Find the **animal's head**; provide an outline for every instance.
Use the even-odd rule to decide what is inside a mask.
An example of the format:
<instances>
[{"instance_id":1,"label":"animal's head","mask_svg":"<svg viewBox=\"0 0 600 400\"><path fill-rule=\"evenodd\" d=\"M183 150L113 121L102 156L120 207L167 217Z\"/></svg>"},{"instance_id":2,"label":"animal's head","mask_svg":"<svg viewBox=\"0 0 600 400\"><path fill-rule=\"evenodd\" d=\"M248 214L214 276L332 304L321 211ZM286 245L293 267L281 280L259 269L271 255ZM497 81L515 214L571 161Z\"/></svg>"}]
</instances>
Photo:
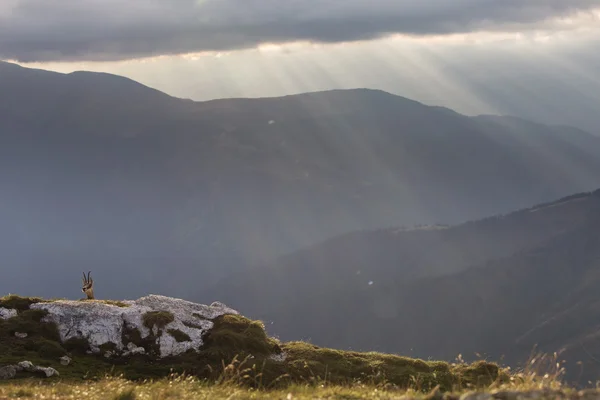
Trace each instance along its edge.
<instances>
[{"instance_id":1,"label":"animal's head","mask_svg":"<svg viewBox=\"0 0 600 400\"><path fill-rule=\"evenodd\" d=\"M88 299L92 299L94 298L93 289L93 280L90 276L91 270L86 277L85 273L83 273L83 280L82 291L86 294Z\"/></svg>"}]
</instances>

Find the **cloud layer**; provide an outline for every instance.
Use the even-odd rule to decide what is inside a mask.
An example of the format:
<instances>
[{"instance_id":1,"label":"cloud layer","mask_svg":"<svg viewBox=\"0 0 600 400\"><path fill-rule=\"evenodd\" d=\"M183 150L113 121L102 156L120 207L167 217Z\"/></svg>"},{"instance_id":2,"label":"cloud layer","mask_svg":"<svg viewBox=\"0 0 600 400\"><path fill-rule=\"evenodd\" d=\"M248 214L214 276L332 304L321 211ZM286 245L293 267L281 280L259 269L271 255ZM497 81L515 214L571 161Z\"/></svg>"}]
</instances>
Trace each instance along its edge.
<instances>
[{"instance_id":1,"label":"cloud layer","mask_svg":"<svg viewBox=\"0 0 600 400\"><path fill-rule=\"evenodd\" d=\"M302 41L325 42L341 42L371 39L395 33L422 35L460 33L483 30L488 31L507 31L526 30L549 26L551 20L598 9L598 0L329 0L124 0L3 0L0 4L0 58L22 61L119 60L141 57L207 51L217 51L247 48L263 43Z\"/></svg>"}]
</instances>

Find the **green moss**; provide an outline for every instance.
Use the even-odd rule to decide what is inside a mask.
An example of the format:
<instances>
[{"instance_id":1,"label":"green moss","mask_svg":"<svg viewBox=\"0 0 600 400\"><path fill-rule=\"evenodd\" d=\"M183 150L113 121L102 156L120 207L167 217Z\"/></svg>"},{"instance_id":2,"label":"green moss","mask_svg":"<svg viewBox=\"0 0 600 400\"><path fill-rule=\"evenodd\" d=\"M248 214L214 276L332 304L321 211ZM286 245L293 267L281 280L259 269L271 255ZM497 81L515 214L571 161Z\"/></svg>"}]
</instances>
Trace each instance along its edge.
<instances>
[{"instance_id":1,"label":"green moss","mask_svg":"<svg viewBox=\"0 0 600 400\"><path fill-rule=\"evenodd\" d=\"M48 312L47 310L37 309L32 309L28 310L25 310L20 313L19 312L20 319L22 319L32 321L37 323L41 322L44 317L47 316Z\"/></svg>"},{"instance_id":2,"label":"green moss","mask_svg":"<svg viewBox=\"0 0 600 400\"><path fill-rule=\"evenodd\" d=\"M112 352L116 351L118 347L117 344L111 342L107 342L100 345L99 348L102 354L103 354L109 351Z\"/></svg>"},{"instance_id":3,"label":"green moss","mask_svg":"<svg viewBox=\"0 0 600 400\"><path fill-rule=\"evenodd\" d=\"M47 310L26 310L21 312L15 317L4 320L0 320L0 336L4 335L5 336L14 337L15 332L26 333L28 337L44 337L56 341L60 341L60 337L56 325L50 322L42 322L42 320L47 314Z\"/></svg>"},{"instance_id":4,"label":"green moss","mask_svg":"<svg viewBox=\"0 0 600 400\"><path fill-rule=\"evenodd\" d=\"M16 317L8 319L3 325L6 331L9 335L13 335L17 332L25 333L29 336L34 335L38 331L40 327L40 323L26 319Z\"/></svg>"},{"instance_id":5,"label":"green moss","mask_svg":"<svg viewBox=\"0 0 600 400\"><path fill-rule=\"evenodd\" d=\"M192 323L185 321L183 321L182 324L189 328L196 329L200 329L200 330L204 329L203 327L197 324Z\"/></svg>"},{"instance_id":6,"label":"green moss","mask_svg":"<svg viewBox=\"0 0 600 400\"><path fill-rule=\"evenodd\" d=\"M62 344L64 348L71 353L78 354L82 355L87 353L86 352L90 350L90 346L88 340L85 338L74 338L69 339Z\"/></svg>"},{"instance_id":7,"label":"green moss","mask_svg":"<svg viewBox=\"0 0 600 400\"><path fill-rule=\"evenodd\" d=\"M274 354L279 353L281 350L277 341L267 336L263 324L259 321L252 321L244 317L237 315L224 315L214 320L214 326L207 334L204 339L206 352L212 355L220 357L227 361L232 360L236 355L243 357L247 355L260 356L268 356Z\"/></svg>"},{"instance_id":8,"label":"green moss","mask_svg":"<svg viewBox=\"0 0 600 400\"><path fill-rule=\"evenodd\" d=\"M165 311L151 311L144 314L142 318L144 326L151 330L155 326L161 329L168 324L174 321L174 316L172 313Z\"/></svg>"},{"instance_id":9,"label":"green moss","mask_svg":"<svg viewBox=\"0 0 600 400\"><path fill-rule=\"evenodd\" d=\"M452 388L455 380L448 363L432 363L421 360L380 353L362 353L321 348L304 342L293 342L282 345L286 356L285 368L292 381L301 381L326 380L331 383L344 384L352 383L358 380L366 383L381 384L389 383L401 387L407 387L415 385L428 390L439 384L444 391Z\"/></svg>"},{"instance_id":10,"label":"green moss","mask_svg":"<svg viewBox=\"0 0 600 400\"><path fill-rule=\"evenodd\" d=\"M350 384L359 381L378 385L391 384L401 387L416 387L427 391L439 385L441 390L448 391L456 387L479 386L486 386L497 380L501 374L496 364L481 362L470 365L453 366L444 362L430 362L401 356L371 352L367 353L344 351L322 348L303 342L280 343L266 335L262 323L234 315L226 315L216 319L213 329L205 336L205 347L200 353L211 366L219 365L216 360L220 357L225 364L231 362L237 354L240 360L250 355L251 359L245 361L243 367L257 374L245 373L249 384L256 384L256 375L260 375L261 385L319 382L326 381L333 384ZM268 356L282 353L286 356L284 361L275 361Z\"/></svg>"},{"instance_id":11,"label":"green moss","mask_svg":"<svg viewBox=\"0 0 600 400\"><path fill-rule=\"evenodd\" d=\"M191 341L191 339L189 335L182 331L178 329L170 329L166 331L170 334L170 335L174 337L177 342L186 342Z\"/></svg>"},{"instance_id":12,"label":"green moss","mask_svg":"<svg viewBox=\"0 0 600 400\"><path fill-rule=\"evenodd\" d=\"M466 386L486 386L490 381L491 377L502 381L506 381L510 378L505 371L503 371L495 364L482 361L479 361L472 364L463 364L455 366L454 370L458 376L462 379L462 384Z\"/></svg>"},{"instance_id":13,"label":"green moss","mask_svg":"<svg viewBox=\"0 0 600 400\"><path fill-rule=\"evenodd\" d=\"M43 338L35 340L37 349L35 349L40 357L47 359L57 359L67 354L67 352L62 346L62 345L54 341Z\"/></svg>"},{"instance_id":14,"label":"green moss","mask_svg":"<svg viewBox=\"0 0 600 400\"><path fill-rule=\"evenodd\" d=\"M17 316L4 320L0 320L0 365L11 364L25 360L29 360L38 365L46 366L53 361L57 360L68 352L60 345L60 338L56 324L42 321L48 312L44 310L28 310L29 305L41 301L34 301L30 298L22 298L15 295L2 298L6 307L8 301L10 307L19 309ZM26 333L26 338L15 337L15 332Z\"/></svg>"},{"instance_id":15,"label":"green moss","mask_svg":"<svg viewBox=\"0 0 600 400\"><path fill-rule=\"evenodd\" d=\"M20 312L29 309L30 305L33 304L47 301L40 298L34 297L23 297L15 295L9 295L0 298L0 307L10 309L15 309Z\"/></svg>"},{"instance_id":16,"label":"green moss","mask_svg":"<svg viewBox=\"0 0 600 400\"><path fill-rule=\"evenodd\" d=\"M128 343L132 343L139 347L143 347L149 355L159 355L159 346L156 341L156 337L151 332L147 337L143 338L139 330L138 329L125 326L122 335L122 344L126 347Z\"/></svg>"},{"instance_id":17,"label":"green moss","mask_svg":"<svg viewBox=\"0 0 600 400\"><path fill-rule=\"evenodd\" d=\"M49 360L57 359L66 354L68 352L63 348L61 344L55 341L44 338L38 338L40 337L28 339L22 343L22 349L28 352L35 352L38 358ZM13 352L12 353L14 355L18 355Z\"/></svg>"},{"instance_id":18,"label":"green moss","mask_svg":"<svg viewBox=\"0 0 600 400\"><path fill-rule=\"evenodd\" d=\"M130 342L134 344L139 347L143 345L143 340L140 332L138 329L129 327L130 326L125 326L122 333L122 344L126 346Z\"/></svg>"}]
</instances>

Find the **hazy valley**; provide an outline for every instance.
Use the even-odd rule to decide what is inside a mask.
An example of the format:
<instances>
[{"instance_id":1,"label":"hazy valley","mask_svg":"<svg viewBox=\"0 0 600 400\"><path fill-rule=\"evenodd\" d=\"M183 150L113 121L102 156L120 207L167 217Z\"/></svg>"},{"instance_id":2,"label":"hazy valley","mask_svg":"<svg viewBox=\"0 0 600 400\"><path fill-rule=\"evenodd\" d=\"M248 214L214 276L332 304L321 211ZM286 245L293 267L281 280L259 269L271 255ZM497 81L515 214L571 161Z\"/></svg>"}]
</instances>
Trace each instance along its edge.
<instances>
[{"instance_id":1,"label":"hazy valley","mask_svg":"<svg viewBox=\"0 0 600 400\"><path fill-rule=\"evenodd\" d=\"M454 224L508 212L597 187L600 180L600 138L576 129L550 127L508 117L465 117L443 108L432 107L375 90L332 91L279 98L222 100L198 103L177 99L121 77L85 72L64 75L2 63L0 69L0 177L3 183L1 243L5 266L19 271L9 282L0 283L0 290L52 296L68 293L81 270L98 270L98 278L111 283L102 289L105 296L136 296L152 291L194 298L219 278L330 238L353 231L425 224Z\"/></svg>"},{"instance_id":2,"label":"hazy valley","mask_svg":"<svg viewBox=\"0 0 600 400\"><path fill-rule=\"evenodd\" d=\"M599 348L597 318L600 298L596 291L600 258L600 191L581 194L509 214L450 227L435 227L411 230L389 229L348 234L281 258L270 265L231 279L226 279L204 295L209 299L219 293L224 301L266 322L269 332L285 340L304 339L325 346L335 346L362 351L373 350L392 352L423 358L452 360L459 354L471 361L484 356L516 366L527 361L534 349L550 353L558 352L561 359L567 361L568 379L583 381L594 380L599 372L595 357Z\"/></svg>"}]
</instances>

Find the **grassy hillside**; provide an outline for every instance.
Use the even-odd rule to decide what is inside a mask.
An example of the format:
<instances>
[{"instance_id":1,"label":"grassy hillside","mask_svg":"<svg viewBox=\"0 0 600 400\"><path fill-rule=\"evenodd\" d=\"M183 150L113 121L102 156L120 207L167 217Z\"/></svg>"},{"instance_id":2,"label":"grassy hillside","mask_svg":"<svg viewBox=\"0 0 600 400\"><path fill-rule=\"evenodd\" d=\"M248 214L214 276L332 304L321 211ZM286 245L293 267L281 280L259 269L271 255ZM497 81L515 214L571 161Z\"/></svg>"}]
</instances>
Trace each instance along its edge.
<instances>
[{"instance_id":1,"label":"grassy hillside","mask_svg":"<svg viewBox=\"0 0 600 400\"><path fill-rule=\"evenodd\" d=\"M107 361L102 355L87 354L86 340L72 340L61 344L56 325L42 321L45 312L29 308L32 303L55 301L10 295L0 298L0 307L18 310L17 316L0 321L0 367L26 360L41 366L49 366L58 370L61 376L46 378L22 373L12 380L0 381L0 398L93 399L125 400L144 399L316 399L448 399L482 398L513 399L519 394L529 398L583 398L590 394L563 387L560 378L563 371L555 357L535 356L526 370L515 371L484 361L467 364L459 356L455 363L427 361L388 354L341 351L319 347L303 342L283 343L267 336L262 323L236 315L227 315L216 318L214 328L204 337L205 345L201 350L166 359L143 355ZM57 360L67 354L71 359L70 365L63 365ZM102 301L121 307L129 307L124 302ZM28 333L26 338L15 337L15 332ZM147 318L161 319L159 314ZM272 357L282 354L286 357Z\"/></svg>"},{"instance_id":2,"label":"grassy hillside","mask_svg":"<svg viewBox=\"0 0 600 400\"><path fill-rule=\"evenodd\" d=\"M59 380L80 381L118 375L130 380L160 379L173 374L185 374L214 383L226 379L249 387L273 388L299 384L313 384L321 382L337 385L349 385L363 383L373 385L390 385L401 388L418 388L426 391L438 387L443 391L472 387L486 387L509 380L509 374L495 364L482 361L467 365L419 360L390 354L353 352L322 348L303 342L283 343L267 336L262 323L236 315L226 315L216 318L214 328L204 337L204 346L199 353L191 351L176 357L160 358L149 355L139 355L117 359L87 353L88 345L85 339L73 339L61 344L56 325L44 321L45 311L29 309L31 303L53 300L7 296L0 299L0 307L19 310L16 316L0 321L0 367L26 360L38 365L54 367L60 374ZM124 339L146 347L153 345L133 332L124 332ZM59 358L67 354L72 360L69 365L61 365ZM26 333L26 338L15 337L15 332Z\"/></svg>"}]
</instances>

